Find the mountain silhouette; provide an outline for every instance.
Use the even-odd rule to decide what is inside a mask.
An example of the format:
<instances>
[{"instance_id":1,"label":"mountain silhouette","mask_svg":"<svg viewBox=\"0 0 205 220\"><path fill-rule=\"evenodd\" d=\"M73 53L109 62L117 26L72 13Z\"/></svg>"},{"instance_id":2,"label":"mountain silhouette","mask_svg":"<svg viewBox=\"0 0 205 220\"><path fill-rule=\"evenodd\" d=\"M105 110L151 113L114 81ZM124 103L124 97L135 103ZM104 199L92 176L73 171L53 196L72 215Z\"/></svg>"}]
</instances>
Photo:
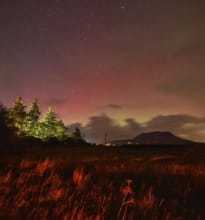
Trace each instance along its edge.
<instances>
[{"instance_id":1,"label":"mountain silhouette","mask_svg":"<svg viewBox=\"0 0 205 220\"><path fill-rule=\"evenodd\" d=\"M166 131L155 131L153 132L143 133L137 136L133 139L123 140L114 140L110 142L110 144L118 146L130 144L145 144L143 145L150 144L155 144L174 145L183 145L192 144L195 142L188 140L184 139L176 136L170 132Z\"/></svg>"},{"instance_id":2,"label":"mountain silhouette","mask_svg":"<svg viewBox=\"0 0 205 220\"><path fill-rule=\"evenodd\" d=\"M155 132L143 133L134 138L134 142L136 143L143 144L167 144L176 145L189 144L193 143L192 141L181 138L176 136L170 132L166 132L156 131Z\"/></svg>"}]
</instances>

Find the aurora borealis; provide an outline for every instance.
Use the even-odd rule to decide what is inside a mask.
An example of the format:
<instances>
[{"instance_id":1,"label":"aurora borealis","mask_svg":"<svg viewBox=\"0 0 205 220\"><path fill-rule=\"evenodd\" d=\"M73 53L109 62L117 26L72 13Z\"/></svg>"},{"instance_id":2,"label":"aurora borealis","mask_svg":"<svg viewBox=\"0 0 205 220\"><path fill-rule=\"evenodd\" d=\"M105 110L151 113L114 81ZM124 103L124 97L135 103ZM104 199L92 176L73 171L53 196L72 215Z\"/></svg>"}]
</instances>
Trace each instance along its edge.
<instances>
[{"instance_id":1,"label":"aurora borealis","mask_svg":"<svg viewBox=\"0 0 205 220\"><path fill-rule=\"evenodd\" d=\"M78 123L89 137L89 139L99 140L105 130L110 130L110 138L129 137L145 130L170 130L181 136L196 140L205 141L205 114L204 110L205 104L205 76L204 72L205 66L205 25L204 1L150 0L48 0L41 1L26 0L1 0L0 5L0 99L5 105L10 105L17 96L23 96L25 103L29 103L37 96L44 111L51 105L67 124Z\"/></svg>"}]
</instances>

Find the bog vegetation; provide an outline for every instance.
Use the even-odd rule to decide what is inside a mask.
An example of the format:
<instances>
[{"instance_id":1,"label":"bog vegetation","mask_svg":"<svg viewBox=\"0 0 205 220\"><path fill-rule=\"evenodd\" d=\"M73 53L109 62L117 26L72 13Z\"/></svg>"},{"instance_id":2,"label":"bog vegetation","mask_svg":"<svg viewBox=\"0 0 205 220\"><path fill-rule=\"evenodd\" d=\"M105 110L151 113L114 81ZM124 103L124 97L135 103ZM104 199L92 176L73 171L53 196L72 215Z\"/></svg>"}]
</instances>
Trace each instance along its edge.
<instances>
[{"instance_id":1,"label":"bog vegetation","mask_svg":"<svg viewBox=\"0 0 205 220\"><path fill-rule=\"evenodd\" d=\"M58 158L45 158L40 160L28 159L23 159L16 161L11 161L7 164L1 163L0 178L0 219L40 219L89 220L113 220L117 219L122 220L171 220L175 219L182 220L200 220L205 219L204 203L205 193L204 189L205 181L205 165L202 163L186 163L174 157L167 155L162 156L153 156L148 159L142 157L130 159L126 161L117 160L77 162L69 162Z\"/></svg>"}]
</instances>

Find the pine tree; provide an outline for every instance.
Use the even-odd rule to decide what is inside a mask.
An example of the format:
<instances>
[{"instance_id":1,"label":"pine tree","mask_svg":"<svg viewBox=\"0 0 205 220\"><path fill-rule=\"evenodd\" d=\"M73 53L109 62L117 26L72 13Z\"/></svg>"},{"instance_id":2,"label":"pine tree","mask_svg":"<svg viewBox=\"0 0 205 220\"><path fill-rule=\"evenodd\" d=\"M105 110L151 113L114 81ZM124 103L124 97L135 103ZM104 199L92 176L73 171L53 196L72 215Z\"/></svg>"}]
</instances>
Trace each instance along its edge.
<instances>
[{"instance_id":1,"label":"pine tree","mask_svg":"<svg viewBox=\"0 0 205 220\"><path fill-rule=\"evenodd\" d=\"M46 113L45 112L44 118L43 118L41 123L42 129L42 138L45 139L53 138L54 137L60 140L64 140L62 139L66 138L66 128L62 121L57 118L57 115L50 107Z\"/></svg>"},{"instance_id":2,"label":"pine tree","mask_svg":"<svg viewBox=\"0 0 205 220\"><path fill-rule=\"evenodd\" d=\"M26 112L25 110L26 106L24 106L22 97L18 97L15 101L13 107L10 108L8 114L9 114L9 118L11 122L11 125L18 129L19 133L23 133L23 129L24 121L26 116Z\"/></svg>"},{"instance_id":3,"label":"pine tree","mask_svg":"<svg viewBox=\"0 0 205 220\"><path fill-rule=\"evenodd\" d=\"M56 126L56 137L60 140L62 141L67 139L68 138L67 133L67 129L62 120L58 120Z\"/></svg>"},{"instance_id":4,"label":"pine tree","mask_svg":"<svg viewBox=\"0 0 205 220\"><path fill-rule=\"evenodd\" d=\"M29 107L28 114L27 114L31 119L32 121L37 122L39 120L41 113L40 113L38 100L36 97Z\"/></svg>"},{"instance_id":5,"label":"pine tree","mask_svg":"<svg viewBox=\"0 0 205 220\"><path fill-rule=\"evenodd\" d=\"M39 138L40 136L41 131L39 123L39 120L41 113L40 113L38 100L36 97L33 102L31 104L28 109L28 112L25 118L24 125L24 131L26 135L35 137Z\"/></svg>"}]
</instances>

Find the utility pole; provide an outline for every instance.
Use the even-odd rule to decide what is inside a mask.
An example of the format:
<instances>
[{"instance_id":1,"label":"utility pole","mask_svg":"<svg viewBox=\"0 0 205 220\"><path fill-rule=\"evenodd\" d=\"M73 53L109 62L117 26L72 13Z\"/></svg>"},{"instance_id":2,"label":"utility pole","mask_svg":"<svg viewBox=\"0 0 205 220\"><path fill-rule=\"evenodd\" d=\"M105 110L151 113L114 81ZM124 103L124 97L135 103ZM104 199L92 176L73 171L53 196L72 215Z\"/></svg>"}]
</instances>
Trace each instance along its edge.
<instances>
[{"instance_id":1,"label":"utility pole","mask_svg":"<svg viewBox=\"0 0 205 220\"><path fill-rule=\"evenodd\" d=\"M107 143L107 132L105 132L105 146Z\"/></svg>"}]
</instances>

